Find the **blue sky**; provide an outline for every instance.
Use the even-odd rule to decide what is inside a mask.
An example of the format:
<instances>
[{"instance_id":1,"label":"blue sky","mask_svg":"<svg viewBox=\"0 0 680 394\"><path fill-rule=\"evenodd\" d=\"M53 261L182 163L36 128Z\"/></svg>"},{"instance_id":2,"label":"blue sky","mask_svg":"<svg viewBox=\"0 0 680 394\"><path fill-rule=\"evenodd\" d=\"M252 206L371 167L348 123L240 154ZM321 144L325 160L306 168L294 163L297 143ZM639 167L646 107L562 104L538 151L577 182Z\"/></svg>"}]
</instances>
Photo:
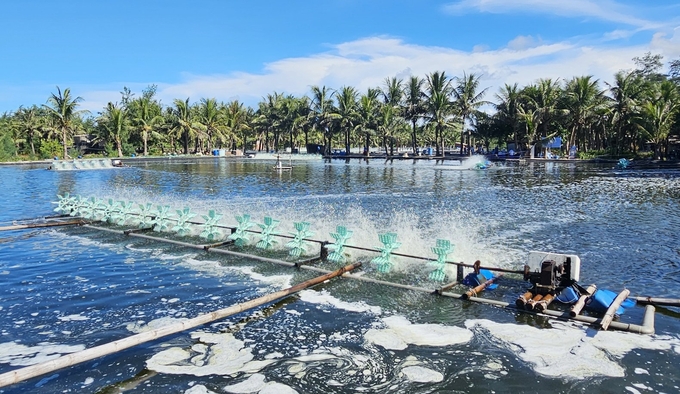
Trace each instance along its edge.
<instances>
[{"instance_id":1,"label":"blue sky","mask_svg":"<svg viewBox=\"0 0 680 394\"><path fill-rule=\"evenodd\" d=\"M633 68L632 58L648 52L663 54L665 62L680 58L680 4L670 0L335 0L252 0L248 1L208 0L123 0L109 1L87 0L25 0L4 2L0 22L0 112L13 111L22 105L44 104L56 87L71 89L73 94L83 98L82 108L98 113L108 101L117 102L125 85L138 94L149 84L157 84L159 99L168 106L174 98L197 100L213 97L226 102L237 98L253 108L262 97L275 91L304 96L314 84L336 89L348 84L363 90L381 85L386 77L424 76L434 71L444 71L452 77L472 72L482 74L482 87L489 87L489 100L505 82L525 85L539 78L563 78L591 74L603 81L611 81L616 71Z\"/></svg>"}]
</instances>

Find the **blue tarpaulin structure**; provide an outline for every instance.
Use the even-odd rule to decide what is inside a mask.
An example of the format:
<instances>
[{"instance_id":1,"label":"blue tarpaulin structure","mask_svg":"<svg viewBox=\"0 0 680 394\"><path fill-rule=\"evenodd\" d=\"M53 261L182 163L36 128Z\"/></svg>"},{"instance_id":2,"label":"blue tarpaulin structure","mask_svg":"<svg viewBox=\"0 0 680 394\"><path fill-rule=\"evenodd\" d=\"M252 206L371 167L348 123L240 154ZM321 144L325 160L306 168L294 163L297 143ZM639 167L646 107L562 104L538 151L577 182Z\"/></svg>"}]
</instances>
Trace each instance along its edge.
<instances>
[{"instance_id":1,"label":"blue tarpaulin structure","mask_svg":"<svg viewBox=\"0 0 680 394\"><path fill-rule=\"evenodd\" d=\"M545 139L541 142L544 148L553 149L561 149L562 145L562 138L558 136L553 138Z\"/></svg>"}]
</instances>

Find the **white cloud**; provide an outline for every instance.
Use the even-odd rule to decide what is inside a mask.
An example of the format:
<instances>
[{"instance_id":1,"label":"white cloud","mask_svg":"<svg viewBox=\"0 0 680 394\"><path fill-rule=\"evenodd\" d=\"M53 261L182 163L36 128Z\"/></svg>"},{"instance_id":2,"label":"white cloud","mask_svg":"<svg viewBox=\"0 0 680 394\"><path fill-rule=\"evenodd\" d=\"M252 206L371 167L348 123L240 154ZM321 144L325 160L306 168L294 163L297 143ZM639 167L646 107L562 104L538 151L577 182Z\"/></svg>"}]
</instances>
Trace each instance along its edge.
<instances>
[{"instance_id":1,"label":"white cloud","mask_svg":"<svg viewBox=\"0 0 680 394\"><path fill-rule=\"evenodd\" d=\"M368 87L382 86L385 78L395 76L403 78L412 75L423 77L434 71L444 71L450 76L461 76L464 71L483 74L482 88L489 87L488 100L506 83L530 84L540 78L569 79L574 76L591 75L602 81L611 81L617 71L635 67L631 59L650 50L650 46L609 47L605 46L580 46L567 42L543 43L531 37L520 37L514 39L504 48L493 50L478 48L469 52L447 48L408 44L398 39L383 37L371 37L339 44L332 51L308 57L290 58L267 64L261 73L235 72L223 75L184 75L184 80L176 84L157 82L159 97L165 105L170 105L173 99L190 97L192 103L204 98L214 98L226 102L236 98L253 108L267 94L278 92L299 96L308 94L312 85L326 86L334 90L349 84L364 93ZM121 89L85 90L73 86L72 91L87 100L82 107L99 112L107 101L119 101ZM666 54L677 50L677 37L654 36L653 52ZM138 92L146 86L127 84L131 89Z\"/></svg>"},{"instance_id":2,"label":"white cloud","mask_svg":"<svg viewBox=\"0 0 680 394\"><path fill-rule=\"evenodd\" d=\"M603 38L605 41L622 39L631 37L636 32L631 30L629 30L617 29L610 32L604 34Z\"/></svg>"},{"instance_id":3,"label":"white cloud","mask_svg":"<svg viewBox=\"0 0 680 394\"><path fill-rule=\"evenodd\" d=\"M529 34L528 36L519 36L515 38L508 43L508 48L516 50L521 50L530 48L538 45L539 41Z\"/></svg>"},{"instance_id":4,"label":"white cloud","mask_svg":"<svg viewBox=\"0 0 680 394\"><path fill-rule=\"evenodd\" d=\"M590 17L612 22L621 23L641 28L650 28L659 27L657 23L636 17L630 9L611 0L565 0L561 1L551 0L461 0L444 6L444 11L453 14L464 14L474 11L492 13L500 13L523 12L549 14L570 17Z\"/></svg>"},{"instance_id":5,"label":"white cloud","mask_svg":"<svg viewBox=\"0 0 680 394\"><path fill-rule=\"evenodd\" d=\"M664 54L665 59L669 60L680 57L680 27L678 27L673 30L672 34L669 38L666 33L658 32L654 34L651 44L651 48L653 52L660 52Z\"/></svg>"}]
</instances>

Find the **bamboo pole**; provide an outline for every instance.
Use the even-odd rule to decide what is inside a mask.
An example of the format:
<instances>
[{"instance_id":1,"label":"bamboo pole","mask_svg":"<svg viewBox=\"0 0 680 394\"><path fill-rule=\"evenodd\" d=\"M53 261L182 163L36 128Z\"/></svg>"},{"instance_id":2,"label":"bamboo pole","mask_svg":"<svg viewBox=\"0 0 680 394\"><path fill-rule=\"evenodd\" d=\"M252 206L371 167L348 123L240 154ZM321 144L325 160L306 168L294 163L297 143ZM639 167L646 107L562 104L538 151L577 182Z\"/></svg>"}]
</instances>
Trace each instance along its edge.
<instances>
[{"instance_id":1,"label":"bamboo pole","mask_svg":"<svg viewBox=\"0 0 680 394\"><path fill-rule=\"evenodd\" d=\"M204 250L209 251L209 249L224 246L229 245L234 243L234 240L228 239L227 240L220 242L215 243L203 246Z\"/></svg>"},{"instance_id":2,"label":"bamboo pole","mask_svg":"<svg viewBox=\"0 0 680 394\"><path fill-rule=\"evenodd\" d=\"M606 313L602 319L600 325L603 330L607 330L613 319L618 309L623 301L627 298L630 293L629 289L623 289L610 305Z\"/></svg>"},{"instance_id":3,"label":"bamboo pole","mask_svg":"<svg viewBox=\"0 0 680 394\"><path fill-rule=\"evenodd\" d=\"M652 305L647 305L645 308L645 313L643 317L643 325L642 323L643 328L647 330L647 331L651 330L651 333L654 333L655 329L654 330L655 314L655 307Z\"/></svg>"},{"instance_id":4,"label":"bamboo pole","mask_svg":"<svg viewBox=\"0 0 680 394\"><path fill-rule=\"evenodd\" d=\"M593 295L597 288L596 284L591 284L586 290L586 294L581 295L576 303L572 307L570 311L570 317L574 317L578 315L584 307L586 301L589 296Z\"/></svg>"},{"instance_id":5,"label":"bamboo pole","mask_svg":"<svg viewBox=\"0 0 680 394\"><path fill-rule=\"evenodd\" d=\"M322 257L320 256L316 257L315 257L300 261L294 263L297 268L298 266L298 268L305 265L312 264L316 263L322 260Z\"/></svg>"},{"instance_id":6,"label":"bamboo pole","mask_svg":"<svg viewBox=\"0 0 680 394\"><path fill-rule=\"evenodd\" d=\"M435 293L440 295L444 292L449 290L458 283L458 281L454 281L447 284L443 285L439 287L435 290Z\"/></svg>"},{"instance_id":7,"label":"bamboo pole","mask_svg":"<svg viewBox=\"0 0 680 394\"><path fill-rule=\"evenodd\" d=\"M318 277L311 279L289 288L203 315L181 322L169 325L155 330L144 332L78 352L62 356L56 359L5 373L0 375L0 387L3 387L87 361L115 353L125 349L169 335L184 331L202 325L248 310L293 294L311 286L318 284L335 277L340 276L361 266L361 263L355 263Z\"/></svg>"},{"instance_id":8,"label":"bamboo pole","mask_svg":"<svg viewBox=\"0 0 680 394\"><path fill-rule=\"evenodd\" d=\"M0 231L5 231L27 229L36 228L55 227L60 226L77 225L81 225L85 222L79 219L77 220L65 221L61 222L39 223L20 224L18 225L6 226L0 227Z\"/></svg>"},{"instance_id":9,"label":"bamboo pole","mask_svg":"<svg viewBox=\"0 0 680 394\"><path fill-rule=\"evenodd\" d=\"M72 216L68 214L60 214L56 215L52 215L39 217L35 218L31 218L15 219L11 221L12 223L23 222L27 222L39 220L47 220L54 219L71 218Z\"/></svg>"},{"instance_id":10,"label":"bamboo pole","mask_svg":"<svg viewBox=\"0 0 680 394\"><path fill-rule=\"evenodd\" d=\"M637 297L633 297L638 303L645 304L651 304L661 306L680 306L680 299L661 298L657 298L645 296L639 296Z\"/></svg>"}]
</instances>

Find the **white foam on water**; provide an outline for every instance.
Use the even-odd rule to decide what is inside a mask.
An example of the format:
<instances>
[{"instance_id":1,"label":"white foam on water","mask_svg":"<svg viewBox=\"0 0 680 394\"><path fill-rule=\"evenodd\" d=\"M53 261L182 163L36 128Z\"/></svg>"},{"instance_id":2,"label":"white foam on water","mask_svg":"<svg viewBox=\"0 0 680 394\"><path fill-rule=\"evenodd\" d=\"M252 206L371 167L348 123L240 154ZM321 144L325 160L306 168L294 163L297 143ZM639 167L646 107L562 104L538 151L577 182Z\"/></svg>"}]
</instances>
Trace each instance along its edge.
<instances>
[{"instance_id":1,"label":"white foam on water","mask_svg":"<svg viewBox=\"0 0 680 394\"><path fill-rule=\"evenodd\" d=\"M625 376L625 370L616 360L636 348L655 350L669 350L679 339L663 336L657 337L610 331L596 331L592 329L561 322L552 322L552 328L547 329L511 324L498 323L483 319L465 321L466 326L480 335L482 330L487 332L497 340L501 341L521 359L531 366L536 373L544 376L578 380L598 376L621 377Z\"/></svg>"},{"instance_id":2,"label":"white foam on water","mask_svg":"<svg viewBox=\"0 0 680 394\"><path fill-rule=\"evenodd\" d=\"M229 393L234 393L238 394L258 392L264 388L266 384L265 380L265 376L261 374L254 374L247 379L241 382L231 385L223 387L223 390Z\"/></svg>"},{"instance_id":3,"label":"white foam on water","mask_svg":"<svg viewBox=\"0 0 680 394\"><path fill-rule=\"evenodd\" d=\"M169 261L174 260L184 260L193 258L197 257L195 253L190 253L179 255L175 255L162 253L155 256L155 257L161 260Z\"/></svg>"},{"instance_id":4,"label":"white foam on water","mask_svg":"<svg viewBox=\"0 0 680 394\"><path fill-rule=\"evenodd\" d=\"M0 363L7 364L14 366L27 366L37 364L61 357L62 355L81 351L85 349L85 345L60 345L47 342L41 343L35 346L28 346L14 342L0 343Z\"/></svg>"},{"instance_id":5,"label":"white foam on water","mask_svg":"<svg viewBox=\"0 0 680 394\"><path fill-rule=\"evenodd\" d=\"M59 320L64 321L80 321L89 320L90 318L83 316L79 314L73 314L71 315L58 317Z\"/></svg>"},{"instance_id":6,"label":"white foam on water","mask_svg":"<svg viewBox=\"0 0 680 394\"><path fill-rule=\"evenodd\" d=\"M652 387L650 387L642 383L633 383L632 385L637 388L644 390L649 390L649 391L653 390Z\"/></svg>"},{"instance_id":7,"label":"white foam on water","mask_svg":"<svg viewBox=\"0 0 680 394\"><path fill-rule=\"evenodd\" d=\"M246 380L242 382L232 385L226 386L222 389L228 393L241 394L253 393L266 394L298 394L295 390L286 385L275 382L265 382L265 376L261 374L254 374Z\"/></svg>"},{"instance_id":8,"label":"white foam on water","mask_svg":"<svg viewBox=\"0 0 680 394\"><path fill-rule=\"evenodd\" d=\"M151 292L147 290L143 290L139 289L140 290L134 290L128 291L124 294L150 294Z\"/></svg>"},{"instance_id":9,"label":"white foam on water","mask_svg":"<svg viewBox=\"0 0 680 394\"><path fill-rule=\"evenodd\" d=\"M196 385L185 391L184 394L217 394L206 387L202 385Z\"/></svg>"},{"instance_id":10,"label":"white foam on water","mask_svg":"<svg viewBox=\"0 0 680 394\"><path fill-rule=\"evenodd\" d=\"M276 382L271 382L266 384L264 388L260 390L258 394L298 394L298 392L290 387L286 385Z\"/></svg>"},{"instance_id":11,"label":"white foam on water","mask_svg":"<svg viewBox=\"0 0 680 394\"><path fill-rule=\"evenodd\" d=\"M148 248L143 248L135 247L134 244L129 244L125 245L125 248L132 251L144 253L153 253L154 251L154 249Z\"/></svg>"},{"instance_id":12,"label":"white foam on water","mask_svg":"<svg viewBox=\"0 0 680 394\"><path fill-rule=\"evenodd\" d=\"M147 323L143 321L134 322L126 324L126 329L131 332L136 333L140 333L153 330L185 321L189 319L186 318L161 317L161 318L152 320Z\"/></svg>"},{"instance_id":13,"label":"white foam on water","mask_svg":"<svg viewBox=\"0 0 680 394\"><path fill-rule=\"evenodd\" d=\"M634 335L619 331L595 331L589 328L588 333L595 333L597 334L588 336L588 341L598 348L610 354L618 357L622 357L634 349L642 349L663 351L672 349L675 346L680 345L680 338L663 335L656 335L652 336L646 335Z\"/></svg>"},{"instance_id":14,"label":"white foam on water","mask_svg":"<svg viewBox=\"0 0 680 394\"><path fill-rule=\"evenodd\" d=\"M267 359L278 359L284 357L284 356L282 353L278 352L273 352L273 353L266 354L264 358Z\"/></svg>"},{"instance_id":15,"label":"white foam on water","mask_svg":"<svg viewBox=\"0 0 680 394\"><path fill-rule=\"evenodd\" d=\"M316 352L317 353L310 354L308 355L295 357L294 360L300 361L303 362L311 362L322 361L332 359L336 359L337 357L336 356L332 354Z\"/></svg>"},{"instance_id":16,"label":"white foam on water","mask_svg":"<svg viewBox=\"0 0 680 394\"><path fill-rule=\"evenodd\" d=\"M51 238L70 240L72 240L83 246L93 246L110 250L120 250L121 246L115 244L102 242L97 240L92 239L84 236L74 235L58 231L59 230L51 230L49 234Z\"/></svg>"},{"instance_id":17,"label":"white foam on water","mask_svg":"<svg viewBox=\"0 0 680 394\"><path fill-rule=\"evenodd\" d=\"M283 289L291 287L291 282L294 275L273 275L269 276L263 275L254 271L252 267L223 267L225 270L241 272L242 273L257 281L269 284L271 286ZM268 289L261 289L260 292L266 292Z\"/></svg>"},{"instance_id":18,"label":"white foam on water","mask_svg":"<svg viewBox=\"0 0 680 394\"><path fill-rule=\"evenodd\" d=\"M469 342L473 336L471 331L464 328L452 326L447 326L439 324L413 324L404 317L396 315L381 319L386 328L373 328L368 330L364 335L366 341L390 350L401 350L406 349L409 345L442 347L465 343Z\"/></svg>"},{"instance_id":19,"label":"white foam on water","mask_svg":"<svg viewBox=\"0 0 680 394\"><path fill-rule=\"evenodd\" d=\"M424 383L432 383L439 382L443 381L444 377L442 373L424 367L418 366L410 366L402 368L401 372L405 375L407 379L413 382Z\"/></svg>"},{"instance_id":20,"label":"white foam on water","mask_svg":"<svg viewBox=\"0 0 680 394\"><path fill-rule=\"evenodd\" d=\"M246 348L243 341L237 339L230 333L207 333L198 331L191 334L192 337L207 345L201 353L194 348L189 350L178 347L171 347L160 352L151 357L146 363L148 368L157 372L169 374L182 374L199 376L216 375L230 375L241 372L256 372L274 362L273 360L253 361L254 357L250 348Z\"/></svg>"},{"instance_id":21,"label":"white foam on water","mask_svg":"<svg viewBox=\"0 0 680 394\"><path fill-rule=\"evenodd\" d=\"M379 315L382 313L382 309L377 306L372 306L362 301L360 302L349 302L343 301L333 296L327 290L318 291L306 289L298 293L301 301L314 304L326 305L330 305L338 309L360 313L370 313L375 315Z\"/></svg>"},{"instance_id":22,"label":"white foam on water","mask_svg":"<svg viewBox=\"0 0 680 394\"><path fill-rule=\"evenodd\" d=\"M181 260L183 261L179 264L191 269L210 274L211 276L221 277L234 272L240 273L249 277L254 280L264 283L272 287L283 289L290 287L293 276L287 274L266 276L254 271L253 267L247 266L223 266L219 261L211 260L197 260L192 256ZM268 289L260 289L261 292L266 292Z\"/></svg>"}]
</instances>

